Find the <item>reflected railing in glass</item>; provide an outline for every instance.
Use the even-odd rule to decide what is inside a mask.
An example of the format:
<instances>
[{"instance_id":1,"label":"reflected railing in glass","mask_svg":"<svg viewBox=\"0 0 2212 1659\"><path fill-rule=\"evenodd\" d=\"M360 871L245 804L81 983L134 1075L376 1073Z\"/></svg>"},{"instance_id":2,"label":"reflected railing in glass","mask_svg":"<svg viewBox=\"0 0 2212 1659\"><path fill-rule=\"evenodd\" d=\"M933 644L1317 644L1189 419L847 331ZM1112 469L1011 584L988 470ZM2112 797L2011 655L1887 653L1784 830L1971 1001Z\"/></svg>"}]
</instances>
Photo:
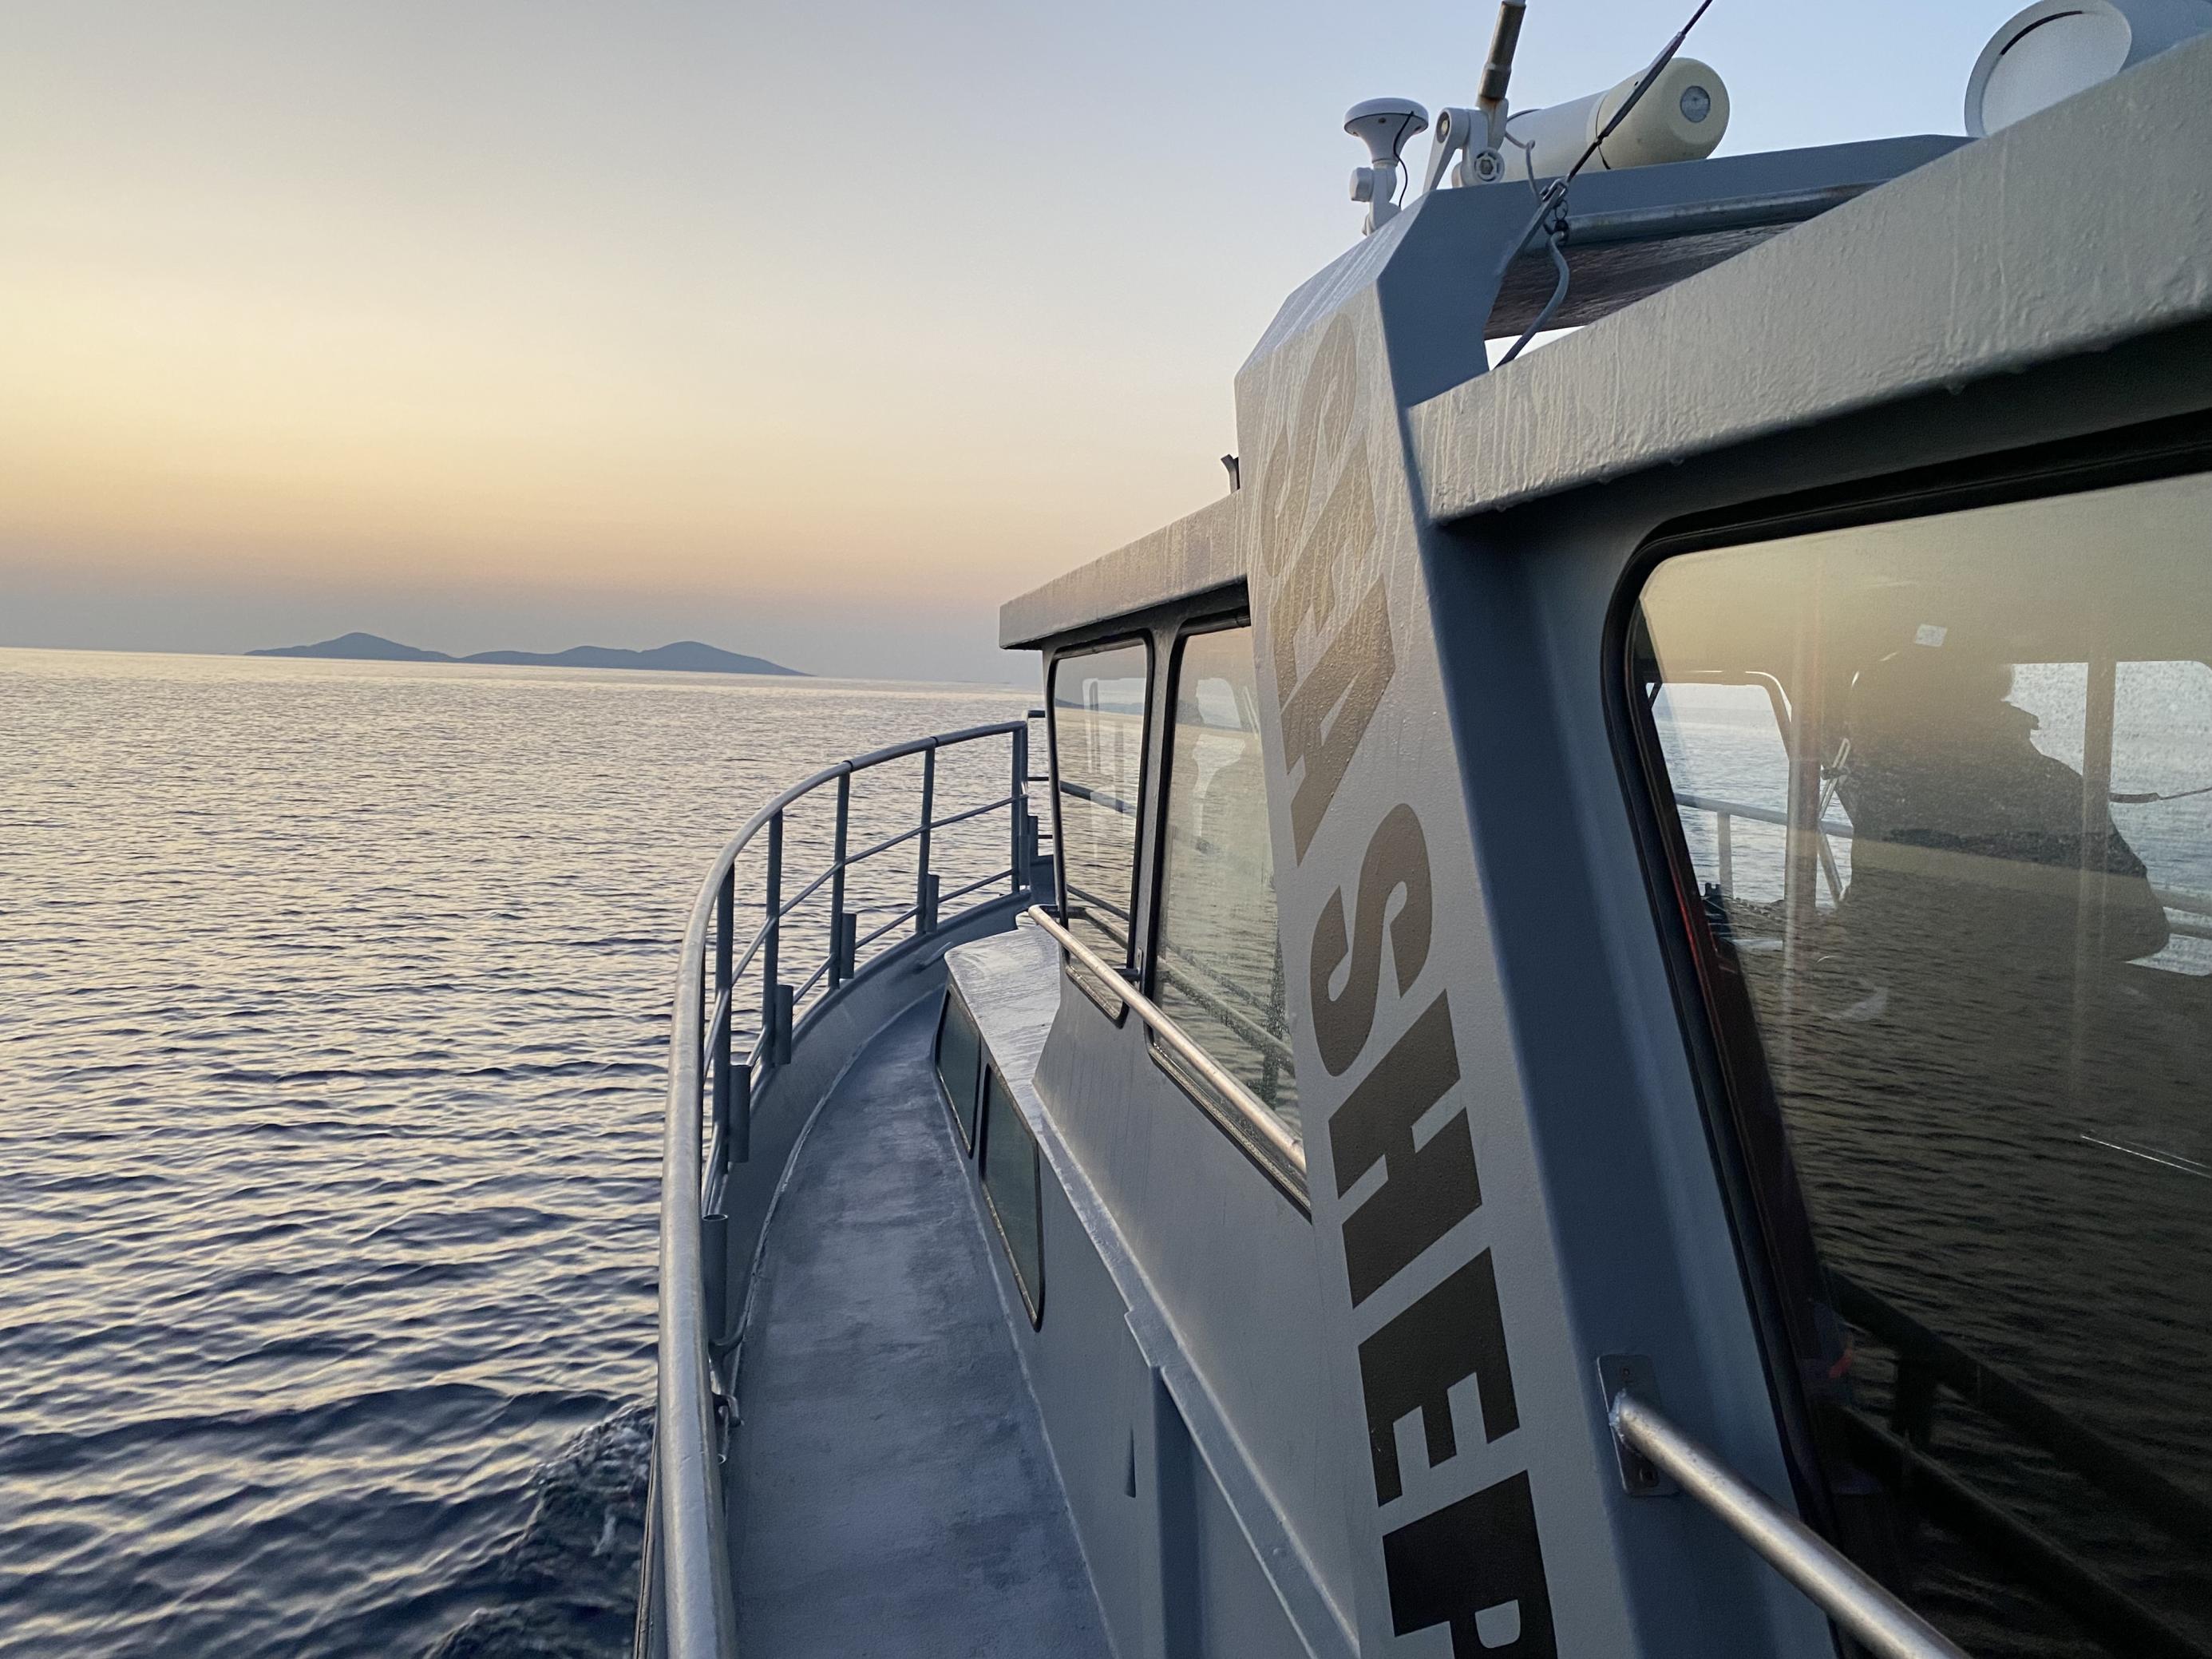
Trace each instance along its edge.
<instances>
[{"instance_id":1,"label":"reflected railing in glass","mask_svg":"<svg viewBox=\"0 0 2212 1659\"><path fill-rule=\"evenodd\" d=\"M1656 565L1641 593L1628 670L1646 772L1658 801L1743 1151L1832 1492L1884 1486L1885 1520L1866 1519L1864 1498L1835 1499L1837 1520L1914 1601L1978 1654L2212 1653L2212 1571L2200 1529L2212 1497L2212 1428L2191 1381L2212 1362L2212 484L2199 475L1683 553Z\"/></svg>"}]
</instances>

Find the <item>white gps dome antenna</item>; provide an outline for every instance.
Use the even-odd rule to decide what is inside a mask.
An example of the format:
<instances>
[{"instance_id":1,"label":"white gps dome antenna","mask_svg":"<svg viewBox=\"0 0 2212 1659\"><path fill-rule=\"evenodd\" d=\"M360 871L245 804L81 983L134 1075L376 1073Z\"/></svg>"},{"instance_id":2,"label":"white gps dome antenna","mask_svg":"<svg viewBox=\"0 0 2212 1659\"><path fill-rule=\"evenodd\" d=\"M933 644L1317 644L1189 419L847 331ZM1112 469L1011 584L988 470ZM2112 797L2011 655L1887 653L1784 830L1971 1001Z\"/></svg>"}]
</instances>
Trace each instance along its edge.
<instances>
[{"instance_id":1,"label":"white gps dome antenna","mask_svg":"<svg viewBox=\"0 0 2212 1659\"><path fill-rule=\"evenodd\" d=\"M2106 80L2185 40L2212 31L2212 0L2039 0L2009 20L1985 46L1970 78L1965 99L1965 124L1971 137L1984 137Z\"/></svg>"},{"instance_id":2,"label":"white gps dome antenna","mask_svg":"<svg viewBox=\"0 0 2212 1659\"><path fill-rule=\"evenodd\" d=\"M1370 234L1398 213L1397 197L1402 165L1401 152L1405 143L1429 127L1428 113L1422 105L1407 99L1381 98L1363 101L1346 112L1345 131L1367 145L1371 165L1354 169L1351 180L1351 200L1370 205L1362 233Z\"/></svg>"}]
</instances>

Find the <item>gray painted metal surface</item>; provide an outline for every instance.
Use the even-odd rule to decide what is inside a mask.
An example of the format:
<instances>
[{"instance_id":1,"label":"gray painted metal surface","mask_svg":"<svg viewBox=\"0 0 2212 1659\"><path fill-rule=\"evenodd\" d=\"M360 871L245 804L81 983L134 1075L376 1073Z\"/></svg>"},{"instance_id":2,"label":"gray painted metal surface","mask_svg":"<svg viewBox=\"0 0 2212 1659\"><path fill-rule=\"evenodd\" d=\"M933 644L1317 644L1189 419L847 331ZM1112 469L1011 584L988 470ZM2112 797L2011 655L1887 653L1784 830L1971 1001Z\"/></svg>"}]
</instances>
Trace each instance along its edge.
<instances>
[{"instance_id":1,"label":"gray painted metal surface","mask_svg":"<svg viewBox=\"0 0 2212 1659\"><path fill-rule=\"evenodd\" d=\"M1542 1144L1462 787L1429 559L1431 528L1418 518L1401 436L1398 359L1480 349L1466 298L1425 276L1389 285L1389 247L1362 250L1369 281L1332 280L1293 301L1269 346L1239 378L1239 416L1248 459L1250 586L1279 907L1319 1258L1306 1334L1328 1361L1335 1500L1352 1544L1346 1594L1364 1652L1387 1652L1395 1638L1441 1626L1462 1653L1488 1648L1519 1656L1692 1650L1638 1620L1633 1565L1623 1547L1609 1433L1590 1406L1586 1354L1630 1346L1590 1316L1589 1276L1605 1276L1659 1313L1679 1298L1647 1216L1629 1212L1601 1261L1569 1260L1572 1200ZM1674 1564L1699 1579L1706 1618L1694 1650L1787 1649L1788 1638L1699 1560ZM1397 252L1423 255L1426 201L1403 216ZM1386 935L1385 904L1404 895Z\"/></svg>"},{"instance_id":2,"label":"gray painted metal surface","mask_svg":"<svg viewBox=\"0 0 2212 1659\"><path fill-rule=\"evenodd\" d=\"M1623 1325L1663 1328L1666 1365L1739 1407L1755 1399L1760 1364L1748 1316L1709 1292L1735 1277L1729 1229L1709 1173L1674 1195L1654 1192L1640 1172L1666 1161L1635 1116L1603 1110L1631 1034L1586 1018L1539 1057L1522 1018L1536 993L1553 1023L1572 1004L1556 913L1547 971L1505 970L1514 928L1494 909L1486 871L1512 843L1480 844L1455 706L1474 685L1506 691L1496 655L1480 655L1438 562L1449 553L1422 502L1405 422L1408 407L1485 374L1484 326L1527 225L1528 198L1497 188L1431 196L1291 297L1238 379L1249 606L1255 617L1283 943L1322 1262L1311 1335L1329 1361L1338 1501L1352 1545L1341 1595L1356 1609L1362 1651L1440 1626L1462 1650L1692 1653L1720 1643L1784 1652L1826 1643L1819 1618L1729 1561L1621 1512L1602 1407L1586 1385L1588 1354L1622 1346ZM1900 142L1604 175L1574 211L1621 219L1680 204L1851 191L1948 149L1941 141ZM1739 1410L1734 1454L1781 1475L1771 1427ZM1656 1614L1686 1577L1700 1583L1700 1624L1669 1628ZM1383 902L1404 896L1385 939Z\"/></svg>"},{"instance_id":3,"label":"gray painted metal surface","mask_svg":"<svg viewBox=\"0 0 2212 1659\"><path fill-rule=\"evenodd\" d=\"M1232 1170L1254 1174L1146 1058L1140 1024L1113 1024L1061 971L1059 947L1042 929L1030 925L950 953L946 965L1051 1173L1045 1218L1049 1318L1031 1333L1000 1258L1003 1297L1058 1457L1108 1622L1123 1659L1215 1653L1267 1659L1299 1650L1322 1659L1346 1659L1358 1650L1348 1615L1284 1495L1296 1492L1297 1472L1268 1456L1268 1442L1239 1431L1241 1376L1218 1358L1237 1346L1193 1326L1206 1304L1193 1295L1188 1273L1156 1273L1146 1255L1166 1218L1101 1177L1128 1168L1085 1153L1082 1145L1103 1127L1101 1108L1121 1117L1128 1128L1164 1129L1166 1160L1190 1168L1195 1189L1216 1194L1210 1238L1232 1245L1251 1190L1223 1182ZM1253 1280L1250 1304L1270 1316L1310 1292L1293 1255L1266 1282ZM1082 1092L1039 1073L1050 1048L1109 1068ZM1133 1060L1169 1095L1115 1090L1130 1079ZM1289 1398L1303 1399L1296 1370L1272 1376ZM1172 1206L1177 1195L1162 1182L1152 1191ZM1258 1370L1265 1381L1268 1348L1257 1345ZM1288 1208L1270 1188L1267 1213ZM1124 1445L1133 1492L1123 1492Z\"/></svg>"}]
</instances>

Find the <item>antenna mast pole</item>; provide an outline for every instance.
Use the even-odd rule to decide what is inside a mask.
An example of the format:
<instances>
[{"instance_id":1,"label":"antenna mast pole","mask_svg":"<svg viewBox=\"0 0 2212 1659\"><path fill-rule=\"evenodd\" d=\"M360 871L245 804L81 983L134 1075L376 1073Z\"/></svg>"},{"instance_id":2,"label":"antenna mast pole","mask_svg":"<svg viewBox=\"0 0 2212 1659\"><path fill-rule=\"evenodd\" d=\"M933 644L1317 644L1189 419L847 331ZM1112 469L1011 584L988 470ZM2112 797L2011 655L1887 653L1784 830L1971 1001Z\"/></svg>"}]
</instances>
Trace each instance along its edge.
<instances>
[{"instance_id":1,"label":"antenna mast pole","mask_svg":"<svg viewBox=\"0 0 2212 1659\"><path fill-rule=\"evenodd\" d=\"M1513 62L1526 13L1527 0L1501 0L1499 12L1475 107L1486 120L1488 150L1497 151L1502 147L1507 110L1507 94Z\"/></svg>"}]
</instances>

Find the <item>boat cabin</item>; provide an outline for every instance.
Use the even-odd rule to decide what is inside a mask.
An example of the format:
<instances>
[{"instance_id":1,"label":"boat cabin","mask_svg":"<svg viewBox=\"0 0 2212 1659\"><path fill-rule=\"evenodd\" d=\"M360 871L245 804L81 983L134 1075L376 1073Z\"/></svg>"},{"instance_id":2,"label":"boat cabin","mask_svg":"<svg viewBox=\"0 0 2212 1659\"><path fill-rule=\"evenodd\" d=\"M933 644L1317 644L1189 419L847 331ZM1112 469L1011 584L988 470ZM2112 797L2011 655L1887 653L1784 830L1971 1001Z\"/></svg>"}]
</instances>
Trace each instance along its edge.
<instances>
[{"instance_id":1,"label":"boat cabin","mask_svg":"<svg viewBox=\"0 0 2212 1659\"><path fill-rule=\"evenodd\" d=\"M640 1644L647 1651L1248 1656L2212 1655L2212 41L2197 41L1976 142L1919 138L1588 173L1575 185L1560 264L1578 331L1493 368L1486 345L1544 318L1554 266L1527 240L1531 191L1516 180L1422 195L1289 298L1237 378L1237 488L1208 507L1007 604L1001 643L1041 655L1044 721L1014 744L1012 869L961 917L918 897L914 938L866 963L835 923L827 1001L767 998L750 1066L731 1060L730 855L700 901L672 1082L670 1273L707 1285L690 1323L663 1317L662 1425Z\"/></svg>"}]
</instances>

